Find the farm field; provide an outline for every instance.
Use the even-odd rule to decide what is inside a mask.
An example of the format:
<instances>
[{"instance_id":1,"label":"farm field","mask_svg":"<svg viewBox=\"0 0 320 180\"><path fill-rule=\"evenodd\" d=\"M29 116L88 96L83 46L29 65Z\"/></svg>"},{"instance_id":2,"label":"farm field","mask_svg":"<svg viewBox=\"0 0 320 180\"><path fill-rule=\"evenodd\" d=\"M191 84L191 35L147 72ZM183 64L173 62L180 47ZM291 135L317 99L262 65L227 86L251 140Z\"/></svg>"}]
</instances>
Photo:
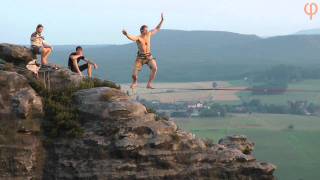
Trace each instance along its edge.
<instances>
[{"instance_id":1,"label":"farm field","mask_svg":"<svg viewBox=\"0 0 320 180\"><path fill-rule=\"evenodd\" d=\"M286 104L289 100L293 101L304 100L317 104L320 104L320 80L305 80L303 81L289 84L288 89L309 90L319 90L319 92L287 92L283 94L277 95L253 95L249 92L238 92L237 94L239 98L243 101L249 101L253 99L259 99L262 103L271 104ZM228 82L233 86L250 86L244 81L232 81Z\"/></svg>"},{"instance_id":2,"label":"farm field","mask_svg":"<svg viewBox=\"0 0 320 180\"><path fill-rule=\"evenodd\" d=\"M181 128L193 133L200 137L213 139L215 143L224 136L235 134L243 134L247 136L256 143L254 154L259 160L271 162L275 164L278 168L275 174L281 180L311 180L320 179L320 172L318 169L320 166L320 143L319 139L320 135L320 117L315 117L288 115L262 114L246 114L236 115L234 114L225 118L203 118L181 119L174 119ZM294 127L291 129L288 127L290 126Z\"/></svg>"},{"instance_id":3,"label":"farm field","mask_svg":"<svg viewBox=\"0 0 320 180\"><path fill-rule=\"evenodd\" d=\"M145 89L146 85L145 83L141 83L135 93L134 97L138 96L141 98L148 100L156 100L160 101L164 103L174 103L178 101L200 101L202 102L215 100L213 101L229 103L230 102L237 102L240 100L236 93L239 91L223 91L201 90L203 91L195 90L180 90L183 89L193 89L212 88L212 81L208 81L206 82L196 82L174 83L155 83L154 86L157 89L148 90L150 89ZM231 84L226 81L216 81L218 88L226 88L231 87ZM130 87L129 89L130 84L121 84L123 91L129 91L129 93L132 93ZM246 87L240 86L238 86L233 88L244 88Z\"/></svg>"},{"instance_id":4,"label":"farm field","mask_svg":"<svg viewBox=\"0 0 320 180\"><path fill-rule=\"evenodd\" d=\"M254 99L259 99L262 103L271 104L276 104L280 105L286 104L290 100L306 100L313 103L320 105L320 84L320 80L306 80L300 82L289 84L289 89L319 90L319 92L287 92L283 94L277 95L253 95L249 92L239 91L208 91L186 90L178 90L181 89L191 89L212 88L212 81L200 82L169 83L155 83L153 86L157 88L152 90L145 89L146 83L141 83L138 89L133 93L129 87L129 84L122 84L122 89L130 94L135 94L131 97L135 98L138 96L141 98L148 100L157 100L164 103L173 103L179 101L214 101L223 104L239 104L242 100L247 102ZM216 81L218 88L233 88L240 89L244 88L249 87L249 84L242 80L238 80L236 81Z\"/></svg>"}]
</instances>

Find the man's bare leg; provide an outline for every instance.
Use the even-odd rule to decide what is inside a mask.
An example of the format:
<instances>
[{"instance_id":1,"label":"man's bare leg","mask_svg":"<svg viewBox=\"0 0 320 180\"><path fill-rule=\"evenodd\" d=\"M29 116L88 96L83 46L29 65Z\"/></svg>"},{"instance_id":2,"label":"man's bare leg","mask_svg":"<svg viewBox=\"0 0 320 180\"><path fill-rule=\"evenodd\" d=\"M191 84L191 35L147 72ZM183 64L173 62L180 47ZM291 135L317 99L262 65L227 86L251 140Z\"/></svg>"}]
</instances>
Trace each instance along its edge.
<instances>
[{"instance_id":1,"label":"man's bare leg","mask_svg":"<svg viewBox=\"0 0 320 180\"><path fill-rule=\"evenodd\" d=\"M130 87L132 89L136 88L138 85L138 76L135 74L133 74L132 77L132 83Z\"/></svg>"},{"instance_id":2,"label":"man's bare leg","mask_svg":"<svg viewBox=\"0 0 320 180\"><path fill-rule=\"evenodd\" d=\"M45 57L47 54L48 53L46 48L43 48L43 50L41 56L41 63L42 65L46 65L47 63L46 59L45 58Z\"/></svg>"},{"instance_id":3,"label":"man's bare leg","mask_svg":"<svg viewBox=\"0 0 320 180\"><path fill-rule=\"evenodd\" d=\"M91 78L92 76L92 65L90 64L88 64L88 68L87 73L88 71L88 77Z\"/></svg>"},{"instance_id":4,"label":"man's bare leg","mask_svg":"<svg viewBox=\"0 0 320 180\"><path fill-rule=\"evenodd\" d=\"M45 57L47 64L48 62L48 58L51 54L52 52L51 48L47 48L47 53Z\"/></svg>"},{"instance_id":5,"label":"man's bare leg","mask_svg":"<svg viewBox=\"0 0 320 180\"><path fill-rule=\"evenodd\" d=\"M46 48L44 48L43 53L42 64L46 65L47 63L48 65L48 56L50 53L50 49Z\"/></svg>"},{"instance_id":6,"label":"man's bare leg","mask_svg":"<svg viewBox=\"0 0 320 180\"><path fill-rule=\"evenodd\" d=\"M132 79L132 83L130 87L132 89L136 88L138 85L138 74L141 69L143 65L139 58L137 58L135 64L135 66L133 70Z\"/></svg>"},{"instance_id":7,"label":"man's bare leg","mask_svg":"<svg viewBox=\"0 0 320 180\"><path fill-rule=\"evenodd\" d=\"M154 89L152 86L152 81L155 79L157 71L157 64L155 60L151 60L150 64L148 65L151 67L151 71L149 80L147 86L148 89Z\"/></svg>"},{"instance_id":8,"label":"man's bare leg","mask_svg":"<svg viewBox=\"0 0 320 180\"><path fill-rule=\"evenodd\" d=\"M48 58L51 53L51 49L49 48L44 48L43 50L42 57L42 61L41 59L42 63L43 64L45 65L48 64Z\"/></svg>"}]
</instances>

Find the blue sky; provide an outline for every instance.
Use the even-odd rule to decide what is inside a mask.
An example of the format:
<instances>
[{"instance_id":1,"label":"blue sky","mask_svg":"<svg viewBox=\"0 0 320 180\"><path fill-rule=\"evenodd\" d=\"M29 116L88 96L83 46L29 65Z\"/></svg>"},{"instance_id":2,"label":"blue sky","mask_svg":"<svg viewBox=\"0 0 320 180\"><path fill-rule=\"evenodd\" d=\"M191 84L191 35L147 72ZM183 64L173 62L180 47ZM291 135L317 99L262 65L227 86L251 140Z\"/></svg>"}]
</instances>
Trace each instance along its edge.
<instances>
[{"instance_id":1,"label":"blue sky","mask_svg":"<svg viewBox=\"0 0 320 180\"><path fill-rule=\"evenodd\" d=\"M45 34L46 40L52 44L119 44L128 42L121 34L121 29L126 28L131 34L138 34L140 25L147 24L153 28L159 21L161 12L165 13L165 22L163 28L168 29L193 30L216 30L229 31L248 34L256 34L262 36L270 36L288 34L304 29L319 28L320 16L316 16L314 21L310 21L303 11L304 4L311 0L201 0L125 0L47 0L41 1L37 0L5 0L1 2L0 21L0 42L4 42L24 44L28 44L30 34L34 31L36 24L41 23L45 25ZM313 0L320 4L320 0Z\"/></svg>"}]
</instances>

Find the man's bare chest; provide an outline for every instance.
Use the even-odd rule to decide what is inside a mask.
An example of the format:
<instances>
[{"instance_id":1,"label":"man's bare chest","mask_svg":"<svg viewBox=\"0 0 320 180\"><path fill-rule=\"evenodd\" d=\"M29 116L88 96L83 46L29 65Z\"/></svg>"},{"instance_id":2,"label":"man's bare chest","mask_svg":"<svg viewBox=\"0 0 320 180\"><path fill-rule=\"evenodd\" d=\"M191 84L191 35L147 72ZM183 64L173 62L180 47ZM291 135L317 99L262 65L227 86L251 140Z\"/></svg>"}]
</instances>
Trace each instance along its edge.
<instances>
[{"instance_id":1,"label":"man's bare chest","mask_svg":"<svg viewBox=\"0 0 320 180\"><path fill-rule=\"evenodd\" d=\"M150 38L140 38L138 43L142 46L148 46L146 47L150 46Z\"/></svg>"}]
</instances>

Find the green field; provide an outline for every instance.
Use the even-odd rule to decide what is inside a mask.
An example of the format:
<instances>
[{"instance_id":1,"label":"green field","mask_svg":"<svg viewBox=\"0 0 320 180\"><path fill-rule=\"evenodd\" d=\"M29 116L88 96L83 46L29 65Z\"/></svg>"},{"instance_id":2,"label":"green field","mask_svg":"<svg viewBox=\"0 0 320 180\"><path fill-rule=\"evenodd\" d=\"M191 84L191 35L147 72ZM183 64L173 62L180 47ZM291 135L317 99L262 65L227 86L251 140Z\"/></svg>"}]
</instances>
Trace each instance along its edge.
<instances>
[{"instance_id":1,"label":"green field","mask_svg":"<svg viewBox=\"0 0 320 180\"><path fill-rule=\"evenodd\" d=\"M286 104L290 100L306 100L310 102L320 105L320 80L305 80L303 81L289 84L289 89L310 90L319 90L319 92L288 92L283 94L277 95L253 95L249 92L239 92L238 95L242 101L249 101L253 99L257 99L261 100L262 103L271 104ZM229 83L233 85L234 86L250 86L244 81L238 80L240 81L230 81Z\"/></svg>"},{"instance_id":2,"label":"green field","mask_svg":"<svg viewBox=\"0 0 320 180\"><path fill-rule=\"evenodd\" d=\"M222 137L226 135L239 134L243 134L247 136L256 143L255 149L254 153L258 160L271 162L278 166L275 175L281 180L315 180L320 179L320 171L318 170L320 166L320 143L319 139L320 135L320 117L314 117L287 115L255 114L250 115L235 115L225 118L195 118L187 120L176 119L177 124L182 128L191 132L200 137L213 139L216 142ZM288 128L289 125L294 125L293 129Z\"/></svg>"}]
</instances>

